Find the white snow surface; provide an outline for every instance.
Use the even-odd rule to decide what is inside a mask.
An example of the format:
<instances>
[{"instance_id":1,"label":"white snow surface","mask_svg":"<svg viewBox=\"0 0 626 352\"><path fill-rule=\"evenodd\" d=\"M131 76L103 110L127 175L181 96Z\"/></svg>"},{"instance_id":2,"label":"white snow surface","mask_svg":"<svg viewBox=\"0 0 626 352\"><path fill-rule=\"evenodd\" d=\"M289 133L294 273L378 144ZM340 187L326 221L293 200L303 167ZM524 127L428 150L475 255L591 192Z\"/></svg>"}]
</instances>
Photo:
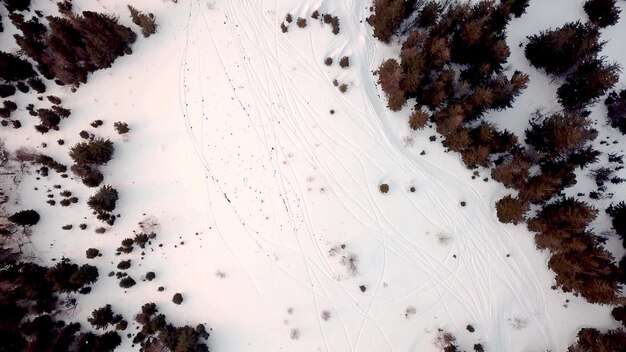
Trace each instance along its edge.
<instances>
[{"instance_id":1,"label":"white snow surface","mask_svg":"<svg viewBox=\"0 0 626 352\"><path fill-rule=\"evenodd\" d=\"M85 322L92 310L107 303L131 321L142 303L153 302L175 324L205 323L212 329L209 341L211 351L435 351L438 328L454 333L463 350L481 342L488 351L564 351L583 325L606 329L619 326L610 316L610 306L592 305L573 295L551 289L555 274L547 269L548 254L534 249L533 234L523 227L498 223L493 203L509 191L495 181L483 182L486 172L474 181L458 157L427 139L434 131L410 132L407 126L408 107L398 114L387 111L373 73L382 60L394 56L398 49L376 41L367 22L369 0L321 1L254 0L224 1L181 0L177 3L144 0L132 2L139 10L155 13L159 33L134 44L132 55L119 58L111 69L96 72L76 93L47 84L73 115L61 122L60 131L36 136L31 127L36 123L19 104L24 126L5 140L10 148L48 143L43 151L69 165L67 149L80 140L81 129L113 138L116 149L114 159L104 168L105 180L121 193L116 212L123 215L104 235L92 233L99 225L84 202L94 191L52 172L47 180L36 180L35 173L25 178L19 200L21 208L35 208L43 217L32 238L34 252L48 265L63 257L100 266L101 277L91 294L82 297L69 319ZM511 47L528 35L582 16L582 1L533 1L527 16L535 26L514 21ZM114 256L115 250L146 216L157 218L160 225L156 242L141 256L137 247L131 255ZM130 21L125 2L115 0L89 1L74 1L75 10L93 9L118 15L122 23L137 29ZM55 183L79 196L82 202L67 208L45 205L46 192ZM119 287L114 277L107 277L119 260L131 258L133 266L127 271L139 283L128 291ZM522 96L526 112L554 97L554 91L544 87ZM309 16L315 9L340 17L340 35ZM520 48L514 48L511 60L513 67L528 70ZM115 121L127 121L132 131L122 138L111 127ZM100 248L104 257L85 260L86 248ZM295 17L286 34L279 26L287 12ZM183 293L184 301L179 307L170 301L175 292ZM337 65L342 56L350 56L350 66L344 70ZM297 17L306 17L308 26L300 30L294 22ZM148 270L157 273L153 282L139 280ZM94 130L88 123L100 117L106 125ZM348 83L348 91L342 94L331 82ZM356 272L344 265L349 257L356 257ZM126 339L120 350L137 350ZM388 194L379 192L381 182L391 186ZM328 68L322 61L329 56L336 62ZM77 229L82 221L89 225L87 232ZM64 232L60 226L72 223L74 229ZM465 327L470 323L477 330L471 334ZM554 10L547 3L563 5ZM18 104L28 99L20 94ZM60 137L66 145L55 144Z\"/></svg>"}]
</instances>

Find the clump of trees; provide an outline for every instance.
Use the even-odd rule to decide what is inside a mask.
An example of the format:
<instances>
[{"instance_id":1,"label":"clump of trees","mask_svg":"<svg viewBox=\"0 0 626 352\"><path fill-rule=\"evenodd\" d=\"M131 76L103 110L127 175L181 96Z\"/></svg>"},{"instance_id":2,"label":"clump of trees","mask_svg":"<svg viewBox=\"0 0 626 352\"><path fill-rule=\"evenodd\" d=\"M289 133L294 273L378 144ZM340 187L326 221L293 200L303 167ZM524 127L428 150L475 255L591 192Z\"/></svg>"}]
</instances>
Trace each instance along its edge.
<instances>
[{"instance_id":1,"label":"clump of trees","mask_svg":"<svg viewBox=\"0 0 626 352\"><path fill-rule=\"evenodd\" d=\"M415 8L417 1L413 0L408 1L402 0L376 0L374 3L374 13L366 20L373 28L375 37L388 44L392 37L399 29L402 23L412 12Z\"/></svg>"},{"instance_id":2,"label":"clump of trees","mask_svg":"<svg viewBox=\"0 0 626 352\"><path fill-rule=\"evenodd\" d=\"M591 328L583 328L578 333L577 337L578 339L576 343L568 348L568 352L597 351L618 351L623 349L623 346L626 346L626 332L622 329L610 330L602 334L599 330Z\"/></svg>"},{"instance_id":3,"label":"clump of trees","mask_svg":"<svg viewBox=\"0 0 626 352\"><path fill-rule=\"evenodd\" d=\"M101 138L94 138L96 139L86 142L82 142L78 143L71 148L69 155L77 164L98 165L105 164L112 159L114 149L113 144L110 140Z\"/></svg>"},{"instance_id":4,"label":"clump of trees","mask_svg":"<svg viewBox=\"0 0 626 352\"><path fill-rule=\"evenodd\" d=\"M104 178L103 174L99 171L98 166L105 164L112 159L114 151L113 143L110 140L101 138L95 138L86 142L82 142L78 143L71 148L69 154L75 163L71 168L72 172L81 178L82 182L89 187L97 187L102 182Z\"/></svg>"},{"instance_id":5,"label":"clump of trees","mask_svg":"<svg viewBox=\"0 0 626 352\"><path fill-rule=\"evenodd\" d=\"M63 12L61 17L47 16L48 27L43 24L35 17L30 20L26 21L22 14L14 13L10 15L11 21L22 33L14 36L22 52L36 62L39 72L48 79L54 79L57 84L77 86L87 81L88 74L97 70L110 67L117 57L132 53L130 46L136 39L136 34L128 28L117 23L117 19L113 16L89 11L85 11L80 14L74 14L69 10Z\"/></svg>"},{"instance_id":6,"label":"clump of trees","mask_svg":"<svg viewBox=\"0 0 626 352\"><path fill-rule=\"evenodd\" d=\"M525 48L525 55L532 65L553 76L565 78L565 82L557 91L560 103L568 110L581 110L611 89L617 82L621 67L615 63L607 63L604 58L597 56L605 43L599 40L600 34L597 25L578 21L565 24L559 28L550 30L528 37L529 41ZM585 6L589 4L595 1L588 1Z\"/></svg>"},{"instance_id":7,"label":"clump of trees","mask_svg":"<svg viewBox=\"0 0 626 352\"><path fill-rule=\"evenodd\" d=\"M122 316L113 312L110 304L108 304L103 307L94 310L91 315L87 320L94 328L99 329L106 329L110 325L115 325L119 323L123 320Z\"/></svg>"},{"instance_id":8,"label":"clump of trees","mask_svg":"<svg viewBox=\"0 0 626 352\"><path fill-rule=\"evenodd\" d=\"M605 43L599 41L600 34L597 28L590 24L578 21L568 23L559 28L544 31L539 34L528 37L528 43L525 48L525 55L532 65L540 69L551 75L559 76L566 73L578 65L597 56Z\"/></svg>"},{"instance_id":9,"label":"clump of trees","mask_svg":"<svg viewBox=\"0 0 626 352\"><path fill-rule=\"evenodd\" d=\"M413 98L417 101L409 120L409 128L418 129L431 121L442 136L445 147L460 154L463 161L469 168L490 167L492 178L519 192L517 196L507 196L496 202L496 213L501 222L518 223L526 221L525 215L532 204L538 207L538 212L527 224L536 234L535 240L538 247L550 251L552 255L549 264L556 274L557 285L568 291L576 291L592 303L614 303L619 292L619 270L610 253L602 248L601 238L593 234L587 227L598 211L579 200L564 197L563 190L577 183L575 168L584 168L598 160L599 153L590 144L597 136L585 107L607 92L616 83L619 67L598 56L602 46L597 25L574 22L530 37L524 52L532 65L555 77L565 79L558 93L559 100L566 109L562 112L546 115L536 112L525 132L526 146L519 145L517 136L483 120L483 115L492 110L502 110L512 107L514 100L527 87L529 76L518 71L507 77L503 71L510 52L505 40L508 21L514 16L521 16L528 6L528 1L512 0L471 2L448 3L443 6L437 2L418 3L417 12L405 14L400 7L377 8L373 21L394 12L396 16L382 24L373 23L375 34L382 40L388 42L395 32L404 34L399 57L385 60L377 71L379 85L386 95L388 107L395 112L402 109L408 99ZM621 110L616 92L607 103L617 115ZM382 1L374 4L397 4L402 2ZM409 24L404 18L416 19Z\"/></svg>"},{"instance_id":10,"label":"clump of trees","mask_svg":"<svg viewBox=\"0 0 626 352\"><path fill-rule=\"evenodd\" d=\"M159 313L157 306L153 303L147 303L142 306L141 312L135 316L135 320L141 325L141 331L138 332L133 339L133 343L140 344L142 351L164 350L192 352L208 352L209 350L206 344L206 340L209 336L204 325L200 324L195 328L187 325L180 327L176 327L167 322L165 315Z\"/></svg>"}]
</instances>

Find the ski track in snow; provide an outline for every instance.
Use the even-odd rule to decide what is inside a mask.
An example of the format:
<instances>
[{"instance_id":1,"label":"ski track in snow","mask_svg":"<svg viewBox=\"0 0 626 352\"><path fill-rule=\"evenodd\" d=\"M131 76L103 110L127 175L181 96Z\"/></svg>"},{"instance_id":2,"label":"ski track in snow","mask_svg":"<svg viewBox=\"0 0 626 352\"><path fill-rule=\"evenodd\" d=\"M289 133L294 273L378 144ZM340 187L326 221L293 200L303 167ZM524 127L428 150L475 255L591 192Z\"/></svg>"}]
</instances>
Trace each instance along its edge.
<instances>
[{"instance_id":1,"label":"ski track in snow","mask_svg":"<svg viewBox=\"0 0 626 352\"><path fill-rule=\"evenodd\" d=\"M329 305L341 325L343 342L327 337L336 334L317 316L315 325L326 351L369 351L374 345L378 350L401 351L406 347L389 337L394 317L385 309L385 305L412 301L417 297L434 293L437 298L417 313L430 320L430 311L442 309L454 323L454 314L448 307L450 301L460 303L473 319L472 324L483 329L483 335L493 350L512 351L511 330L504 321L511 317L503 308L502 291L512 299L519 314L534 323L545 348L561 347L545 305L545 294L527 259L522 255L505 259L504 254L516 249L504 226L486 228L494 222L491 207L468 182L406 149L385 122L388 117L370 73L375 66L376 46L363 27L365 0L335 4L353 17L340 17L342 50L357 58L343 75L351 77L350 91L344 96L334 88L322 62L325 56L317 53L314 34L309 34L309 46L292 42L289 35L276 34L282 16L274 7L274 18L268 19L264 11L269 5L259 1L227 2L223 8L211 10L201 1L190 1L185 49L180 69L180 108L198 158L206 170L207 190L213 207L212 188L226 197L229 210L239 221L248 238L267 256L275 269L290 277L306 291L316 312ZM280 202L271 202L273 216L282 219L289 230L276 236L257 226L237 197L239 191L244 199L246 190L233 188L214 170L225 167L209 147L219 141L210 134L210 126L222 117L211 111L211 102L205 100L205 92L212 80L206 80L202 60L209 56L216 57L233 92L233 100L255 136L248 147L259 152L260 164L271 168L271 190ZM297 155L327 186L327 193L369 236L360 240L376 243L381 254L366 293L361 293L350 280L337 280L338 274L316 229L322 219L316 219L307 200L302 170L282 161L291 158L288 149L297 150ZM422 198L414 199L409 193L399 196L401 201L428 223L418 225L451 234L452 242L444 256L432 253L415 239L418 233L396 225L383 196L377 192L376 174L391 178L390 164L394 174L410 175ZM424 274L425 280L410 289L396 294L383 294L388 267L399 263ZM258 297L269 306L273 288L258 282L251 267L237 254L237 244L231 243L214 214L210 214L220 236L253 283ZM326 108L311 104L302 86L312 87L329 95L329 105L339 112L333 119L346 118L353 129L347 131L330 122ZM277 252L300 256L304 275L277 259ZM474 213L449 211L462 194ZM307 28L298 29L293 22L289 31L309 31L318 24L309 17ZM219 43L229 42L228 51L238 54L226 60ZM281 239L286 234L295 238L295 245L286 245ZM358 316L357 328L348 325L347 316ZM356 136L369 144L366 150L352 140ZM361 95L356 100L347 96L354 91ZM457 329L463 330L465 322L459 322ZM347 155L354 164L344 164ZM359 187L345 187L347 181ZM427 210L420 202L429 204Z\"/></svg>"}]
</instances>

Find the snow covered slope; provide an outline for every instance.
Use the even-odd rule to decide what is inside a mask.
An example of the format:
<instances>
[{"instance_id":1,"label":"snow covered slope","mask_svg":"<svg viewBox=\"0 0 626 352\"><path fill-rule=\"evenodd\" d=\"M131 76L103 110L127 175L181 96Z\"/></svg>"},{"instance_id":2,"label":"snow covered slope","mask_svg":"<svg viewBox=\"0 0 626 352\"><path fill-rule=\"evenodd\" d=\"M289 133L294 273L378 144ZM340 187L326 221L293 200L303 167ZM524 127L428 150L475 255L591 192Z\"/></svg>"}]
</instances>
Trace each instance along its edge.
<instances>
[{"instance_id":1,"label":"snow covered slope","mask_svg":"<svg viewBox=\"0 0 626 352\"><path fill-rule=\"evenodd\" d=\"M593 306L572 295L552 290L553 275L546 267L546 255L535 250L532 234L523 227L498 223L493 204L505 191L500 184L473 180L456 155L446 154L438 142L429 142L430 130L408 135L406 113L388 113L371 72L395 50L376 42L366 21L370 1L291 1L281 0L145 2L132 3L140 10L155 13L159 33L134 45L134 55L119 58L112 69L98 72L74 94L59 92L73 116L62 123L61 132L29 137L35 142L65 138L67 146L79 141L78 132L96 118L104 119L111 133L113 121L128 121L132 131L127 138L115 137L116 157L105 169L106 180L122 194L117 211L123 216L106 234L98 235L77 230L61 231L61 226L90 216L85 204L66 209L44 206L45 195L32 189L41 183L32 177L24 181L23 204L39 209L43 217L33 242L44 259L68 257L81 262L88 247L98 247L106 254L97 261L103 275L91 294L82 299L74 318L84 320L93 309L110 302L115 310L130 318L142 303L153 301L175 323L205 322L213 328L210 341L212 351L434 351L438 328L453 332L464 349L482 342L488 351L564 351L581 326L615 328L609 307ZM126 293L106 273L117 261L113 251L146 213L160 221L159 242L142 260L137 253L129 273L137 279L149 269L157 273L155 282L141 282ZM75 7L116 13L130 27L125 2L105 0L96 2L76 1ZM316 9L340 18L340 34L332 35L331 27L309 17ZM52 179L86 198L91 191L72 181ZM295 17L287 33L281 33L280 25L288 12ZM186 299L180 307L170 302L173 292L181 292ZM65 150L56 146L52 156L68 162ZM337 64L342 56L350 57L350 66L344 69ZM339 92L332 80L349 85L346 93ZM306 17L308 26L298 29L295 18ZM387 195L378 191L381 182L391 187ZM16 138L8 142L15 148L24 141ZM326 56L335 59L332 67L324 64ZM20 132L33 134L28 124ZM122 350L133 349L127 341Z\"/></svg>"}]
</instances>

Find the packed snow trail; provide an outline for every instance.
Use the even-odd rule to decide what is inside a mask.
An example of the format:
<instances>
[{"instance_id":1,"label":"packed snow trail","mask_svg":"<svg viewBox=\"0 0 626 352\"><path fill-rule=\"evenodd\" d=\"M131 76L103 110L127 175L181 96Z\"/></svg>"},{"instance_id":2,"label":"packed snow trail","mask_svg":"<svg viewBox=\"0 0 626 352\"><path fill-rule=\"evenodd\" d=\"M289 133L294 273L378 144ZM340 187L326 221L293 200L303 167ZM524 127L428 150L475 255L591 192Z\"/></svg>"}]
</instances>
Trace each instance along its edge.
<instances>
[{"instance_id":1,"label":"packed snow trail","mask_svg":"<svg viewBox=\"0 0 626 352\"><path fill-rule=\"evenodd\" d=\"M220 237L245 272L252 287L247 289L248 298L267 308L268 315L249 318L264 322L243 336L277 331L275 339L257 339L251 350L406 351L434 349L433 340L438 328L455 331L462 346L483 342L493 351L564 350L568 341L561 340L551 316L556 295L549 290L545 264L535 252L531 258L505 226L496 222L492 205L470 181L455 174L444 161L419 156L415 150L405 147L389 121L395 117L386 110L371 73L380 61L379 45L370 35L365 23L367 1L323 3L320 12L330 12L341 19L340 35L331 35L330 28L309 17L321 2L294 6L260 1L231 1L214 5L198 0L180 4L188 7L185 47L180 68L180 108L189 136L206 173L212 220ZM339 256L358 255L358 273L350 273L332 253L334 246L345 244ZM338 59L346 54L351 60L347 70L323 65L326 55ZM280 33L279 25L288 11L295 17L286 34ZM331 81L347 82L349 91L342 95ZM260 258L252 263L241 247L246 245ZM390 194L382 195L377 189L382 181L391 185ZM308 25L301 29L294 24L297 17L306 17ZM469 323L477 329L475 334L460 334ZM295 307L294 318L281 316L288 307ZM327 322L321 315L324 309L333 313ZM410 185L418 188L414 194L408 191ZM413 306L416 314L404 314Z\"/></svg>"}]
</instances>

